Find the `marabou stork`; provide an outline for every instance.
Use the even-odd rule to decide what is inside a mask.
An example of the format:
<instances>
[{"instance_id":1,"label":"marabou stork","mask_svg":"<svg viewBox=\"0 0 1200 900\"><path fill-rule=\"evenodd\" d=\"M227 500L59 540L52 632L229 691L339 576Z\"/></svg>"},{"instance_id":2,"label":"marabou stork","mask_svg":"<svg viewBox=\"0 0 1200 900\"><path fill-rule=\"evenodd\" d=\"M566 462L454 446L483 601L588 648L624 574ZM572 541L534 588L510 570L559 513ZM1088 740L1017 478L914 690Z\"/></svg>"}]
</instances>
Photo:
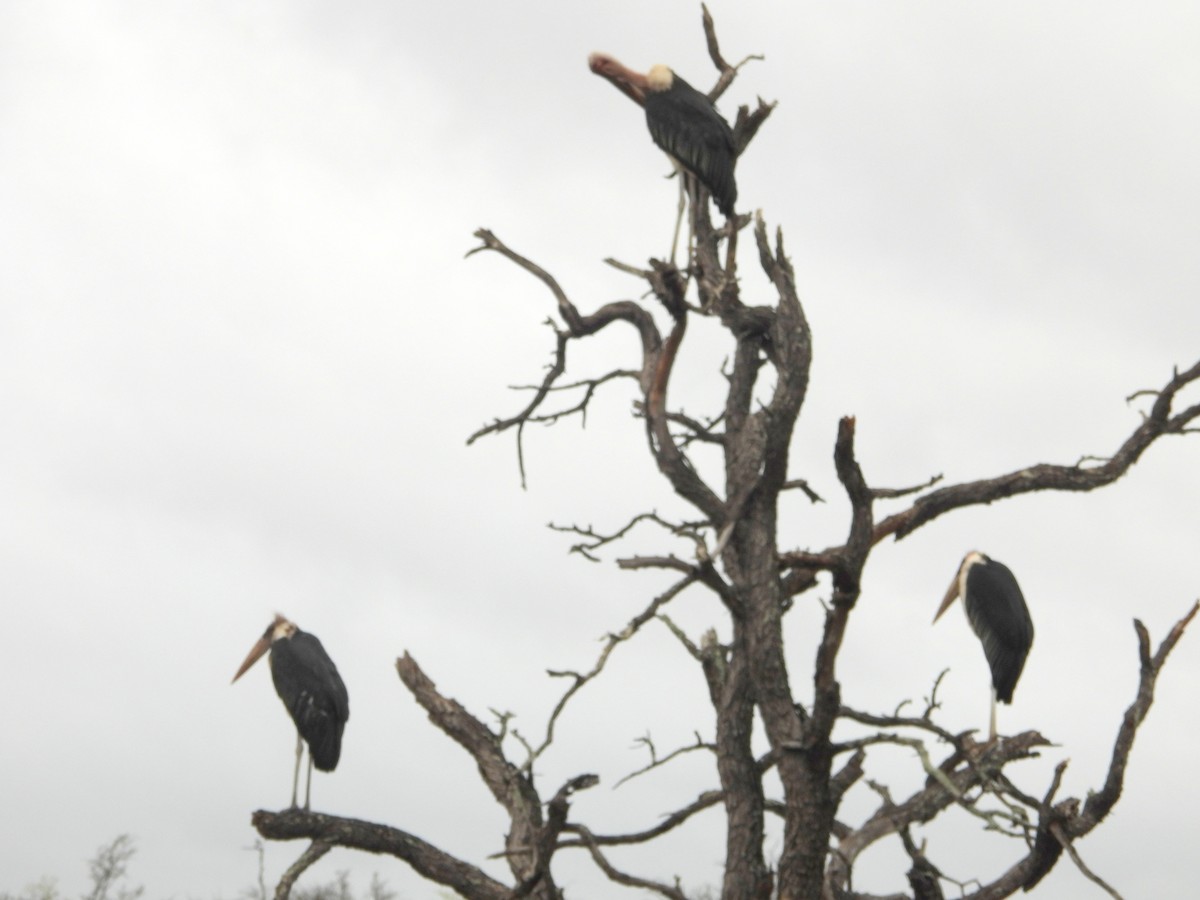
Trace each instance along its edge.
<instances>
[{"instance_id":1,"label":"marabou stork","mask_svg":"<svg viewBox=\"0 0 1200 900\"><path fill-rule=\"evenodd\" d=\"M961 593L970 626L982 644L992 675L989 739L996 738L996 700L1010 704L1016 684L1022 671L1034 637L1033 623L1018 583L1008 567L978 551L967 553L934 618L935 623Z\"/></svg>"},{"instance_id":2,"label":"marabou stork","mask_svg":"<svg viewBox=\"0 0 1200 900\"><path fill-rule=\"evenodd\" d=\"M645 74L630 70L608 55L593 52L589 57L589 67L592 72L607 79L645 109L646 120L653 142L666 153L677 167L695 177L711 194L719 210L727 217L733 217L737 191L734 173L736 154L732 130L707 96L694 88L665 65L655 65ZM683 209L683 196L681 183L680 217Z\"/></svg>"},{"instance_id":3,"label":"marabou stork","mask_svg":"<svg viewBox=\"0 0 1200 900\"><path fill-rule=\"evenodd\" d=\"M234 683L269 650L272 676L276 691L297 727L296 759L291 807L296 808L302 742L308 743L309 755L305 809L308 809L313 764L322 771L333 771L339 761L342 735L349 713L347 690L335 666L317 637L302 630L278 613L250 651L233 678Z\"/></svg>"}]
</instances>

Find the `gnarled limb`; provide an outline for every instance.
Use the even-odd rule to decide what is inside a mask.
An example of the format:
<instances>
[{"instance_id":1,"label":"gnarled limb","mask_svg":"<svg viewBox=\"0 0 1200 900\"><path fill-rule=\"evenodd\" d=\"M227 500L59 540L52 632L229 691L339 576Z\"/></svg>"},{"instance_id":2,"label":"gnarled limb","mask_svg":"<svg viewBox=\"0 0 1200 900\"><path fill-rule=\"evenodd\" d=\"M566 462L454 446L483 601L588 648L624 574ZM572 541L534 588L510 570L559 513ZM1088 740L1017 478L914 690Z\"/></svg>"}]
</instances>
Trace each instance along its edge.
<instances>
[{"instance_id":1,"label":"gnarled limb","mask_svg":"<svg viewBox=\"0 0 1200 900\"><path fill-rule=\"evenodd\" d=\"M598 843L587 828L581 825L568 825L565 830L577 833L583 845L587 847L594 861L609 879L618 884L648 890L673 900L688 900L678 887L631 875L615 868L607 859L601 851Z\"/></svg>"},{"instance_id":2,"label":"gnarled limb","mask_svg":"<svg viewBox=\"0 0 1200 900\"><path fill-rule=\"evenodd\" d=\"M479 229L474 234L482 243L469 252L468 256L487 250L498 253L532 274L544 283L554 296L559 313L566 324L570 338L580 338L595 334L614 322L623 321L636 329L642 342L643 360L639 377L643 390L647 390L661 344L661 338L651 315L639 305L631 301L615 301L604 305L591 315L583 316L555 279L541 267L511 249L487 229Z\"/></svg>"},{"instance_id":3,"label":"gnarled limb","mask_svg":"<svg viewBox=\"0 0 1200 900\"><path fill-rule=\"evenodd\" d=\"M466 750L476 762L483 780L497 801L509 815L511 827L505 839L506 858L511 869L521 884L538 874L535 846L544 824L540 799L530 776L506 759L497 735L455 701L441 695L413 658L406 653L396 661L397 671L402 681L436 726ZM552 880L547 876L541 879L535 897L553 898L555 889Z\"/></svg>"},{"instance_id":4,"label":"gnarled limb","mask_svg":"<svg viewBox=\"0 0 1200 900\"><path fill-rule=\"evenodd\" d=\"M1168 656L1200 608L1198 600L1186 615L1175 624L1155 653L1151 656L1149 635L1144 625L1139 620L1133 620L1137 635L1140 664L1140 676L1138 692L1134 702L1126 711L1115 741L1109 769L1104 785L1090 796L1079 815L1071 824L1067 834L1073 839L1088 833L1105 818L1119 799L1123 785L1125 771L1137 730L1153 702L1155 684Z\"/></svg>"},{"instance_id":5,"label":"gnarled limb","mask_svg":"<svg viewBox=\"0 0 1200 900\"><path fill-rule=\"evenodd\" d=\"M300 875L316 862L327 854L332 847L328 841L321 839L315 839L303 853L289 867L281 878L274 895L275 900L288 900L292 888Z\"/></svg>"},{"instance_id":6,"label":"gnarled limb","mask_svg":"<svg viewBox=\"0 0 1200 900\"><path fill-rule=\"evenodd\" d=\"M1142 422L1105 462L1096 466L1038 464L994 478L947 486L917 499L909 509L887 517L875 527L873 539L876 543L893 534L899 539L947 512L972 505L986 504L1011 496L1042 490L1089 491L1110 484L1125 474L1154 442L1165 435L1191 433L1193 424L1200 419L1200 403L1176 412L1172 409L1177 396L1185 387L1200 382L1200 361L1190 368L1182 372L1176 370L1164 388L1154 392L1155 400Z\"/></svg>"},{"instance_id":7,"label":"gnarled limb","mask_svg":"<svg viewBox=\"0 0 1200 900\"><path fill-rule=\"evenodd\" d=\"M614 784L614 789L631 780L650 771L656 769L685 754L700 750L712 752L716 749L711 743L704 742L697 733L693 744L681 746L663 756L659 757L653 741L649 734L637 739L637 743L642 744L649 751L651 760L648 764L625 775Z\"/></svg>"},{"instance_id":8,"label":"gnarled limb","mask_svg":"<svg viewBox=\"0 0 1200 900\"><path fill-rule=\"evenodd\" d=\"M673 535L691 540L697 549L697 556L701 558L707 555L701 549L705 543L701 532L708 526L702 522L669 522L654 512L638 514L616 531L609 533L598 533L592 525L584 526L574 525L564 526L550 523L549 528L555 531L574 534L584 538L583 542L573 545L568 552L578 553L591 561L599 561L594 552L602 547L620 540L626 536L640 523L653 523Z\"/></svg>"},{"instance_id":9,"label":"gnarled limb","mask_svg":"<svg viewBox=\"0 0 1200 900\"><path fill-rule=\"evenodd\" d=\"M391 855L406 862L423 877L450 888L471 900L503 900L509 896L509 888L489 876L481 870L400 829L354 819L320 814L298 809L290 809L277 813L261 810L252 815L252 824L264 839L273 840L309 839L315 843L305 854L316 853L313 847L320 845L326 849L335 846Z\"/></svg>"},{"instance_id":10,"label":"gnarled limb","mask_svg":"<svg viewBox=\"0 0 1200 900\"><path fill-rule=\"evenodd\" d=\"M654 827L633 833L612 835L591 835L592 842L598 846L609 846L645 843L670 831L687 821L697 813L721 803L724 798L723 791L705 791L692 803L663 817L662 821ZM580 839L562 839L559 844L559 848L587 846L581 837Z\"/></svg>"},{"instance_id":11,"label":"gnarled limb","mask_svg":"<svg viewBox=\"0 0 1200 900\"><path fill-rule=\"evenodd\" d=\"M599 781L598 776L587 774L572 779L562 786L548 805L546 825L542 828L535 846L534 863L534 873L511 893L512 900L528 896L539 884L550 882L550 863L558 844L558 836L566 826L569 807L569 798L574 792L595 786Z\"/></svg>"}]
</instances>

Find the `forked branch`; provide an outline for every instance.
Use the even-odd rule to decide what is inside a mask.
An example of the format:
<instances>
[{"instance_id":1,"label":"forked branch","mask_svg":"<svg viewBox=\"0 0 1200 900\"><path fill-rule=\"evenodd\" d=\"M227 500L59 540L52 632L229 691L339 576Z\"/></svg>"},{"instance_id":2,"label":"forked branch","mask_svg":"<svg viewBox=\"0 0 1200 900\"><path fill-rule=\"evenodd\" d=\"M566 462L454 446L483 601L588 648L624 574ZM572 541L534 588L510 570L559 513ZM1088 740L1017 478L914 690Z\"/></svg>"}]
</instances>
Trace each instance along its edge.
<instances>
[{"instance_id":1,"label":"forked branch","mask_svg":"<svg viewBox=\"0 0 1200 900\"><path fill-rule=\"evenodd\" d=\"M587 847L595 863L611 881L630 887L648 890L673 900L689 900L678 887L631 875L619 870L610 863L600 849L599 844L589 830L584 825L569 825L563 830L575 832L580 838L583 845Z\"/></svg>"},{"instance_id":2,"label":"forked branch","mask_svg":"<svg viewBox=\"0 0 1200 900\"><path fill-rule=\"evenodd\" d=\"M1067 834L1073 839L1088 832L1107 816L1119 798L1122 790L1125 771L1137 730L1152 705L1156 682L1168 656L1200 609L1198 600L1186 615L1175 624L1155 653L1151 656L1149 635L1143 623L1135 619L1134 626L1137 634L1140 664L1140 678L1137 696L1126 712L1116 738L1105 784L1089 796L1081 814L1072 821Z\"/></svg>"},{"instance_id":3,"label":"forked branch","mask_svg":"<svg viewBox=\"0 0 1200 900\"><path fill-rule=\"evenodd\" d=\"M455 701L441 695L413 658L406 653L396 661L397 671L402 681L436 726L450 737L473 757L483 780L497 801L508 813L511 823L505 844L507 862L520 884L539 877L539 897L543 892L553 898L554 885L546 873L540 873L535 850L544 825L540 800L530 777L506 759L498 736Z\"/></svg>"},{"instance_id":4,"label":"forked branch","mask_svg":"<svg viewBox=\"0 0 1200 900\"><path fill-rule=\"evenodd\" d=\"M307 839L314 842L297 863L306 859L305 869L314 860L314 855L323 853L334 846L390 855L404 861L423 877L452 889L471 900L506 900L510 889L474 866L464 862L417 837L399 829L355 819L320 814L298 809L291 809L276 813L262 810L253 813L252 824L263 838L269 840L288 840Z\"/></svg>"}]
</instances>

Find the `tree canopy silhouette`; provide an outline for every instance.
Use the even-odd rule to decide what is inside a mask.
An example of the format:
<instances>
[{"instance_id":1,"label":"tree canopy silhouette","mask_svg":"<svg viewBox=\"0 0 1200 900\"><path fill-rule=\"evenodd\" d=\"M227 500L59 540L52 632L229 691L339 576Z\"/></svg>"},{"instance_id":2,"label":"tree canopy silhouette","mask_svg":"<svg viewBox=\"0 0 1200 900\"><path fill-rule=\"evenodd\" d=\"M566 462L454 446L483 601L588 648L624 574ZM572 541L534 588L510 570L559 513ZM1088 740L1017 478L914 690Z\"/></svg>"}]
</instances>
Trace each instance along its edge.
<instances>
[{"instance_id":1,"label":"tree canopy silhouette","mask_svg":"<svg viewBox=\"0 0 1200 900\"><path fill-rule=\"evenodd\" d=\"M957 883L963 896L985 900L1032 889L1066 855L1090 878L1116 895L1077 853L1076 842L1097 828L1118 801L1137 730L1150 709L1161 668L1198 609L1194 603L1156 646L1141 621L1133 621L1140 672L1123 715L1112 709L1116 734L1105 779L1084 797L1060 796L1065 760L1035 794L1019 788L1005 772L1012 763L1035 756L1051 742L1036 729L983 741L973 731L955 732L939 722L936 683L922 709L870 712L843 693L841 651L856 620L863 576L874 549L953 513L1035 491L1094 491L1118 480L1159 440L1196 432L1200 406L1182 397L1200 378L1200 363L1174 371L1158 388L1133 395L1146 404L1142 421L1104 457L1063 466L1034 460L1015 470L945 485L940 477L900 489L877 487L858 461L855 418L843 417L830 438L837 480L849 526L820 550L796 545L779 529L779 505L792 496L821 499L794 470L791 445L809 388L813 339L782 233L760 210L714 222L703 184L690 185L688 210L691 244L683 265L652 258L643 266L608 260L646 289L646 299L584 304L571 296L548 270L485 228L471 254L495 255L527 272L549 297L556 316L551 363L523 407L480 428L470 439L515 434L523 479L526 427L582 416L612 382L636 384L636 414L664 486L691 509L687 519L673 520L648 509L613 531L567 526L584 557L615 546L638 524L660 528L672 550L618 559L621 569L666 571L674 583L607 636L590 670L552 673L567 683L539 741L513 735L503 715L491 724L442 693L408 652L395 662L399 678L433 723L475 760L481 779L509 819L501 853L511 876L503 880L404 829L301 810L254 813L254 824L265 839L312 841L289 874L290 879L334 845L395 855L425 877L472 899L559 898L553 863L563 853L586 853L612 883L686 900L679 878L689 861L663 858L659 872L629 872L613 862L613 848L654 842L709 808L724 812L725 863L720 895L724 900L870 898L854 888L854 865L866 849L889 838L900 843L911 862L906 882L887 897L942 898L944 883ZM695 751L712 757L711 779L693 801L638 829L607 834L572 814L572 797L599 782L582 760L577 775L560 784L542 784L534 766L555 740L561 715L588 683L603 677L609 656L654 621L666 623L691 658L711 704L711 720L698 727L696 744L654 755L639 777ZM1012 847L1012 863L995 877L950 880L915 830L951 810L963 810ZM715 320L724 330L728 356L711 362L725 375L724 391L701 416L672 405L671 390L690 322ZM866 782L863 763L876 748L908 747L922 785L907 792L869 781L878 801L872 813L851 822L838 815L847 790ZM797 599L825 585L824 616L811 665L799 672L788 666L784 624ZM602 374L567 379L572 349L611 328L636 336L637 355L616 359ZM666 616L668 606L695 591L708 592L720 602L725 620L700 636L689 635ZM717 78L706 96L714 103L742 72L724 56L706 9L702 27ZM772 102L738 109L731 128L735 152L741 155L773 114ZM783 820L783 839L776 856L769 856L764 837L769 815ZM758 266L770 287L768 298L746 285L738 266ZM760 723L766 746L754 737Z\"/></svg>"}]
</instances>

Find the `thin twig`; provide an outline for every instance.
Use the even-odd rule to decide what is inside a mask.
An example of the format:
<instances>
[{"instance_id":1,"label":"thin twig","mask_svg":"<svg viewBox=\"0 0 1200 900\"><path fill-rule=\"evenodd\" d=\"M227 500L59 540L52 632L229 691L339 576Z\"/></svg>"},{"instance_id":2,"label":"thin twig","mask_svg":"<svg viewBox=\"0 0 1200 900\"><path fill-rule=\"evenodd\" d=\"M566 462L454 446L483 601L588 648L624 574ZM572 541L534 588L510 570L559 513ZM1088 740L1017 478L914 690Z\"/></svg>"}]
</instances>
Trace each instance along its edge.
<instances>
[{"instance_id":1,"label":"thin twig","mask_svg":"<svg viewBox=\"0 0 1200 900\"><path fill-rule=\"evenodd\" d=\"M318 839L313 841L285 872L276 888L275 895L275 900L288 900L292 888L300 875L329 852L333 846L331 842L324 840Z\"/></svg>"},{"instance_id":2,"label":"thin twig","mask_svg":"<svg viewBox=\"0 0 1200 900\"><path fill-rule=\"evenodd\" d=\"M1066 837L1059 823L1051 823L1050 828L1051 832L1070 856L1072 860L1083 875L1103 889L1115 900L1123 900L1122 896L1110 885L1087 866L1082 859L1071 840Z\"/></svg>"},{"instance_id":3,"label":"thin twig","mask_svg":"<svg viewBox=\"0 0 1200 900\"><path fill-rule=\"evenodd\" d=\"M595 838L585 826L572 824L566 826L565 831L572 831L578 835L591 854L593 860L609 879L620 884L652 891L672 900L688 900L679 888L631 875L616 869L603 855Z\"/></svg>"},{"instance_id":4,"label":"thin twig","mask_svg":"<svg viewBox=\"0 0 1200 900\"><path fill-rule=\"evenodd\" d=\"M655 750L649 735L637 740L647 747L651 754L651 762L641 768L627 774L614 784L614 790L623 784L641 775L660 767L685 754L699 750L705 750L715 752L715 745L703 741L697 733L694 744L682 746L672 751L665 756L660 758L656 756Z\"/></svg>"},{"instance_id":5,"label":"thin twig","mask_svg":"<svg viewBox=\"0 0 1200 900\"><path fill-rule=\"evenodd\" d=\"M554 677L568 677L573 679L573 683L559 699L548 719L543 740L530 754L522 769L531 773L533 764L553 742L555 726L567 704L575 694L599 675L612 652L619 644L632 638L646 622L651 620L658 613L659 609L696 581L696 575L688 575L658 596L640 613L632 619L621 632L608 634L604 639L604 645L592 669L587 674L551 670L547 673Z\"/></svg>"}]
</instances>

